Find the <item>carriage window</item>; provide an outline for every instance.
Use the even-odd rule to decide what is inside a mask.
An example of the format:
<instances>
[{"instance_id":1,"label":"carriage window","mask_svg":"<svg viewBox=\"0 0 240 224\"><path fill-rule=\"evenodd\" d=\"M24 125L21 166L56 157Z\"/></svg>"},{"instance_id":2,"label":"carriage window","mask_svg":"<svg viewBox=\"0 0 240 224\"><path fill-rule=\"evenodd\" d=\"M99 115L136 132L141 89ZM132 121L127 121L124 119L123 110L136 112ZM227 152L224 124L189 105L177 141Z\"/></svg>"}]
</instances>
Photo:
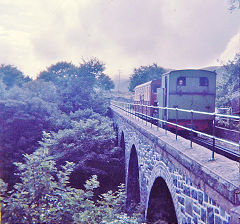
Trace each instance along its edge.
<instances>
[{"instance_id":1,"label":"carriage window","mask_svg":"<svg viewBox=\"0 0 240 224\"><path fill-rule=\"evenodd\" d=\"M177 80L177 86L186 86L186 77L179 77Z\"/></svg>"},{"instance_id":2,"label":"carriage window","mask_svg":"<svg viewBox=\"0 0 240 224\"><path fill-rule=\"evenodd\" d=\"M209 84L208 78L206 77L200 77L200 86L208 86Z\"/></svg>"}]
</instances>

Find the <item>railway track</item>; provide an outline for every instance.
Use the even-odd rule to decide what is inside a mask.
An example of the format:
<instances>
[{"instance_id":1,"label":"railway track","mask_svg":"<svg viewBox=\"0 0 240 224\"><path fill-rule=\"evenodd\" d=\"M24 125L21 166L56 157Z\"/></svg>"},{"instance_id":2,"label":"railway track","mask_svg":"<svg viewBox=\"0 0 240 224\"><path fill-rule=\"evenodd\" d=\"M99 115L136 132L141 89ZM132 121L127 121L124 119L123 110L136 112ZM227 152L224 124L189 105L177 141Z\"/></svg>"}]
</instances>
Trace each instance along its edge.
<instances>
[{"instance_id":1,"label":"railway track","mask_svg":"<svg viewBox=\"0 0 240 224\"><path fill-rule=\"evenodd\" d=\"M224 139L232 141L238 143L240 139L240 135L239 131L223 127L216 126L215 129L216 127L216 131L215 133L217 137L224 138Z\"/></svg>"},{"instance_id":2,"label":"railway track","mask_svg":"<svg viewBox=\"0 0 240 224\"><path fill-rule=\"evenodd\" d=\"M208 137L199 135L197 136L192 136L191 138L191 134L188 132L187 131L188 134L187 135L185 131L184 134L178 134L181 136L188 139L197 144L207 148L211 150L213 153L213 159L214 157L214 153L216 153L224 156L234 161L239 162L240 162L240 148L236 146L231 145L220 141L219 140L215 140L215 142L213 145L213 139ZM231 136L234 132L234 134L238 133L238 134L240 133L235 130L225 129L231 133ZM175 130L167 130L174 134L176 133ZM235 139L235 142L239 142L239 140L236 140L236 137L233 141L233 143ZM217 136L215 137L219 137L221 136ZM141 118L139 119L144 119L142 118Z\"/></svg>"},{"instance_id":3,"label":"railway track","mask_svg":"<svg viewBox=\"0 0 240 224\"><path fill-rule=\"evenodd\" d=\"M205 137L197 136L193 136L192 139L193 142L197 144L201 145L209 149L213 152L219 154L220 154L232 160L239 162L240 160L240 152L238 148L239 147L231 146L233 147L229 147L229 145L218 142L220 141L215 141L215 146L212 139ZM191 138L190 136L189 139Z\"/></svg>"}]
</instances>

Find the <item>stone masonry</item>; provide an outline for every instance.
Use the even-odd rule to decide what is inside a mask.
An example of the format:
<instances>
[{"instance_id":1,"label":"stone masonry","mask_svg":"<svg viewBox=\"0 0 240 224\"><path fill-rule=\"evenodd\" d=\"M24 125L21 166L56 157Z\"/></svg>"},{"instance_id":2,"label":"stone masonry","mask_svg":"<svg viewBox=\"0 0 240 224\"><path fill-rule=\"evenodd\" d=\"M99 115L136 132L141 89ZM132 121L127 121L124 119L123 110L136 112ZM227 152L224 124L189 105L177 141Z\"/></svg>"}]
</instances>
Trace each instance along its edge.
<instances>
[{"instance_id":1,"label":"stone masonry","mask_svg":"<svg viewBox=\"0 0 240 224\"><path fill-rule=\"evenodd\" d=\"M192 149L188 140L178 137L177 141L174 134L165 131L140 120L132 115L130 116L118 109L112 108L114 122L118 129L118 136L119 144L125 144L125 154L126 188L128 185L129 175L128 171L130 166L129 161L132 154L133 146L136 151L137 158L136 159L138 163L135 169L139 174L140 202L145 209L145 216L147 218L150 195L157 178L163 179L171 195L178 223L181 224L186 223L231 224L240 224L240 193L238 195L240 183L240 176L237 163L230 160L220 155L216 155L216 161L208 161L211 156L211 151L201 146L194 144Z\"/></svg>"}]
</instances>

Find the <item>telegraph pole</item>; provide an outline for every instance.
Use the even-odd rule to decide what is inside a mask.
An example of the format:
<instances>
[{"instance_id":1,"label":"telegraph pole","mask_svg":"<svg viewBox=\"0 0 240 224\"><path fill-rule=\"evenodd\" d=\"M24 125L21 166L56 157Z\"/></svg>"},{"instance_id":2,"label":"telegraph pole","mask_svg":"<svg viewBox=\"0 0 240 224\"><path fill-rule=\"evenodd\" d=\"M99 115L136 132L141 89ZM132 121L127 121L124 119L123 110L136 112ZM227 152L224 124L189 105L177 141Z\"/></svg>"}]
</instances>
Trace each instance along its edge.
<instances>
[{"instance_id":1,"label":"telegraph pole","mask_svg":"<svg viewBox=\"0 0 240 224\"><path fill-rule=\"evenodd\" d=\"M118 82L118 95L119 93L120 81L120 77L121 71L119 68Z\"/></svg>"}]
</instances>

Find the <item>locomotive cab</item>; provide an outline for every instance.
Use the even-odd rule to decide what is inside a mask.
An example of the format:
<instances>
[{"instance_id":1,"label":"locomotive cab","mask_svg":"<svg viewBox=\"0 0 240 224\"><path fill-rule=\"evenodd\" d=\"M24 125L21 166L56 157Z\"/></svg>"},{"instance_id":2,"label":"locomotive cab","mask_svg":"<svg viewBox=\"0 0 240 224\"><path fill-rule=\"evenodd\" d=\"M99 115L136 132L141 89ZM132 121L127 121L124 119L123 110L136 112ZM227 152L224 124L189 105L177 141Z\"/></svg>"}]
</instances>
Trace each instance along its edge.
<instances>
[{"instance_id":1,"label":"locomotive cab","mask_svg":"<svg viewBox=\"0 0 240 224\"><path fill-rule=\"evenodd\" d=\"M214 72L203 70L175 70L162 75L162 87L158 89L158 105L161 107L175 108L198 111L207 112L211 113L215 111L216 83L216 73ZM176 117L178 120L178 124L187 127L191 127L191 113L187 112L178 111L177 114L175 110L165 110L159 110L159 115L160 119L170 121L168 122L176 123ZM194 113L193 118L194 122L192 128L196 130L207 131L211 129L213 119L211 115L201 114ZM170 129L175 127L168 125Z\"/></svg>"}]
</instances>

